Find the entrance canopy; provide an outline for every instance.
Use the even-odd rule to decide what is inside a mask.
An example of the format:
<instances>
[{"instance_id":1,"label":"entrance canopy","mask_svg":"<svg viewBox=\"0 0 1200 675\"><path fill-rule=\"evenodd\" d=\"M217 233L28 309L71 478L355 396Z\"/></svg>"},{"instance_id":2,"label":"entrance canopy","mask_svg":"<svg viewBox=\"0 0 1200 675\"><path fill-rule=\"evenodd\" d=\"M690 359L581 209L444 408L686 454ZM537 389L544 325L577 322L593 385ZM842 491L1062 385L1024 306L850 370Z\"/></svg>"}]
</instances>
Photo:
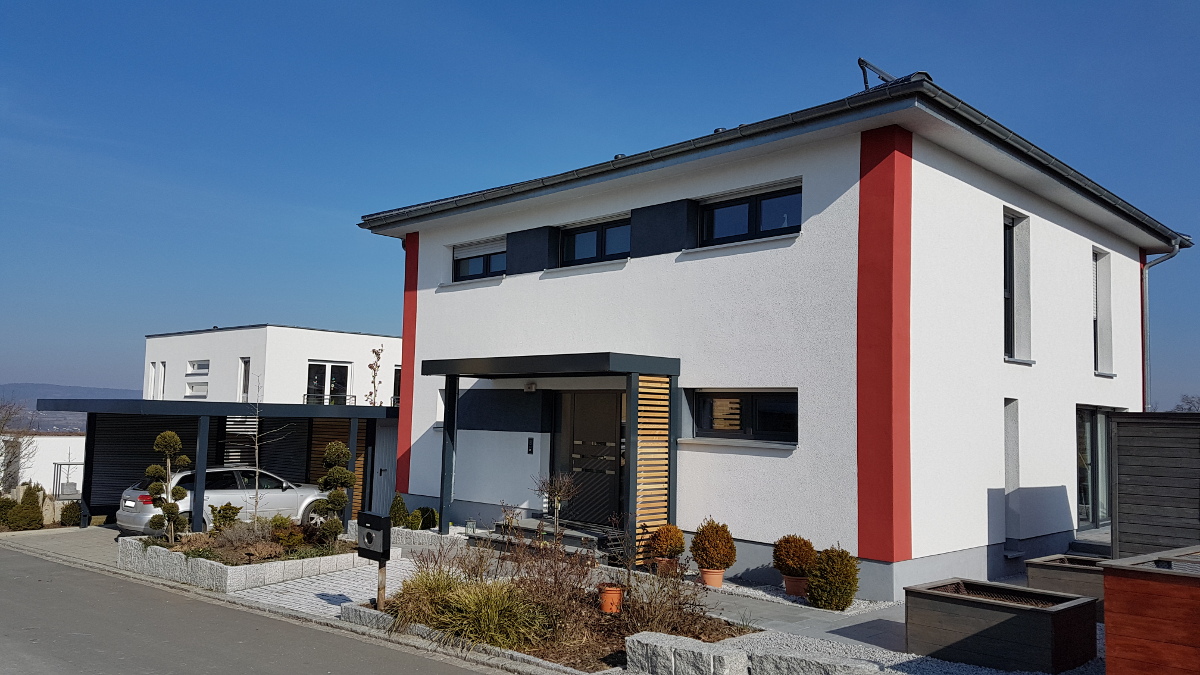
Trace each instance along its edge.
<instances>
[{"instance_id":1,"label":"entrance canopy","mask_svg":"<svg viewBox=\"0 0 1200 675\"><path fill-rule=\"evenodd\" d=\"M678 376L680 372L680 360L674 358L607 352L563 354L433 360L422 361L422 375L452 375L482 379L494 379L581 376L626 375L633 373L650 374L664 376Z\"/></svg>"},{"instance_id":2,"label":"entrance canopy","mask_svg":"<svg viewBox=\"0 0 1200 675\"><path fill-rule=\"evenodd\" d=\"M433 360L421 361L422 375L445 377L445 389L440 506L442 531L446 533L454 495L455 462L457 453L459 380L463 377L479 379L524 379L607 376L625 377L626 423L622 442L606 441L605 448L622 445L619 481L624 481L623 518L627 539L636 542L640 559L642 546L655 529L674 520L675 503L677 414L680 409L677 384L680 368L680 359L609 352ZM616 460L615 454L605 449L603 460ZM576 472L595 469L572 468ZM583 454L582 445L574 453Z\"/></svg>"}]
</instances>

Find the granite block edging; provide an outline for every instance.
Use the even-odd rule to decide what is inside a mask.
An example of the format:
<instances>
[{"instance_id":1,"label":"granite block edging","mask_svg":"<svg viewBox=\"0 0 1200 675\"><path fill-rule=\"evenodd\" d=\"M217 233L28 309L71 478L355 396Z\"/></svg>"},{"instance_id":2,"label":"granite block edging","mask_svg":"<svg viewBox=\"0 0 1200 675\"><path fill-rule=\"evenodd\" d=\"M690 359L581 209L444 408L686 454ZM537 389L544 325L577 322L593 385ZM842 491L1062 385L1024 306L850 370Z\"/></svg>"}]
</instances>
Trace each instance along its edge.
<instances>
[{"instance_id":1,"label":"granite block edging","mask_svg":"<svg viewBox=\"0 0 1200 675\"><path fill-rule=\"evenodd\" d=\"M585 675L583 671L578 670L519 652L482 644L461 647L467 650L543 669L555 671L567 675ZM387 630L394 620L391 615L353 603L346 603L340 606L340 618L350 623L381 630ZM408 634L439 644L445 642L446 634L419 624L415 624L409 627Z\"/></svg>"},{"instance_id":2,"label":"granite block edging","mask_svg":"<svg viewBox=\"0 0 1200 675\"><path fill-rule=\"evenodd\" d=\"M374 564L372 561L358 557L357 553L349 553L305 559L276 561L238 566L228 566L218 562L201 558L189 558L182 553L170 551L160 546L146 547L138 537L123 537L118 540L117 569L169 580L223 593L229 593L271 584Z\"/></svg>"},{"instance_id":3,"label":"granite block edging","mask_svg":"<svg viewBox=\"0 0 1200 675\"><path fill-rule=\"evenodd\" d=\"M443 542L454 544L467 542L465 535L454 533L443 535L434 530L413 530L394 526L391 530L391 543L393 548L400 546L433 546ZM347 523L346 531L343 537L356 541L358 536L358 528L355 520Z\"/></svg>"},{"instance_id":4,"label":"granite block edging","mask_svg":"<svg viewBox=\"0 0 1200 675\"><path fill-rule=\"evenodd\" d=\"M789 675L808 674L833 675L864 675L882 672L881 666L873 662L795 651L748 651L719 643L707 643L689 638L650 632L642 632L626 638L627 670L631 673L650 675L765 675Z\"/></svg>"}]
</instances>

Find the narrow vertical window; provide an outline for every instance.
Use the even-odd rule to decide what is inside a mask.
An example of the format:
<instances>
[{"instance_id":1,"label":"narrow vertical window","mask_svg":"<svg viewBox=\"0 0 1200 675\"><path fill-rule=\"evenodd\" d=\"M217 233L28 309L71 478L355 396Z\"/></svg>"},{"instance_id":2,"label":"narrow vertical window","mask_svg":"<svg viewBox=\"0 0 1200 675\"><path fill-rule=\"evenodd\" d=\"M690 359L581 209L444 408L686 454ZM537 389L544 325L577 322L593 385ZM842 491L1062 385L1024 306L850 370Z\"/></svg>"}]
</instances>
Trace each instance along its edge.
<instances>
[{"instance_id":1,"label":"narrow vertical window","mask_svg":"<svg viewBox=\"0 0 1200 675\"><path fill-rule=\"evenodd\" d=\"M240 402L249 402L250 376L250 357L241 357L241 369Z\"/></svg>"},{"instance_id":2,"label":"narrow vertical window","mask_svg":"<svg viewBox=\"0 0 1200 675\"><path fill-rule=\"evenodd\" d=\"M1105 251L1093 250L1092 255L1092 322L1093 364L1095 374L1102 377L1113 377L1112 320L1111 291L1111 255Z\"/></svg>"},{"instance_id":3,"label":"narrow vertical window","mask_svg":"<svg viewBox=\"0 0 1200 675\"><path fill-rule=\"evenodd\" d=\"M1003 216L1003 340L1004 357L1007 361L1024 365L1033 365L1031 358L1030 249L1030 231L1029 218L1006 210Z\"/></svg>"}]
</instances>

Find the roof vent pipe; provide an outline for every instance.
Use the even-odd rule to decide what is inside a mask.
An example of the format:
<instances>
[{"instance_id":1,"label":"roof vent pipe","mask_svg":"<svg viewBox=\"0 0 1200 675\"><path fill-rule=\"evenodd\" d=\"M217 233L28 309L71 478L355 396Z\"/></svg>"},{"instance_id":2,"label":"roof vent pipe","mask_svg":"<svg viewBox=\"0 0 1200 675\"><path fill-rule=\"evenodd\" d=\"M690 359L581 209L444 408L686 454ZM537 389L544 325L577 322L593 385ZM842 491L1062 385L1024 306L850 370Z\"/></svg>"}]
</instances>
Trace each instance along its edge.
<instances>
[{"instance_id":1,"label":"roof vent pipe","mask_svg":"<svg viewBox=\"0 0 1200 675\"><path fill-rule=\"evenodd\" d=\"M1176 256L1180 250L1181 238L1175 238L1172 242L1172 251L1166 254L1145 263L1142 267L1141 289L1142 293L1142 331L1143 353L1143 412L1150 408L1151 367L1149 333L1149 306L1148 275L1150 268Z\"/></svg>"},{"instance_id":2,"label":"roof vent pipe","mask_svg":"<svg viewBox=\"0 0 1200 675\"><path fill-rule=\"evenodd\" d=\"M860 57L857 62L863 74L864 91L870 90L869 78L867 72L868 69L877 75L882 82L888 83L898 79L880 68Z\"/></svg>"}]
</instances>

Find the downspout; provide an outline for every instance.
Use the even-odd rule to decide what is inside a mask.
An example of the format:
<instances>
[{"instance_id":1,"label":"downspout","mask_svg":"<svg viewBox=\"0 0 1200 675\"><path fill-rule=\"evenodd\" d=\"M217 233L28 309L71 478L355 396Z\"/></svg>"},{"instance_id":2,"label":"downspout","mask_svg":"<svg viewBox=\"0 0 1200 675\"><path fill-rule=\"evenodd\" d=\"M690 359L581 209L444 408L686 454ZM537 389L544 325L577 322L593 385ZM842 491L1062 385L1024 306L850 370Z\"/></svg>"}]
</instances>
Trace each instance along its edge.
<instances>
[{"instance_id":1,"label":"downspout","mask_svg":"<svg viewBox=\"0 0 1200 675\"><path fill-rule=\"evenodd\" d=\"M1148 276L1150 268L1176 256L1180 250L1181 238L1177 237L1172 240L1172 250L1168 253L1145 263L1142 267L1141 289L1142 293L1142 332L1143 354L1143 381L1144 385L1143 402L1143 412L1149 407L1151 386L1149 327L1149 305Z\"/></svg>"}]
</instances>

